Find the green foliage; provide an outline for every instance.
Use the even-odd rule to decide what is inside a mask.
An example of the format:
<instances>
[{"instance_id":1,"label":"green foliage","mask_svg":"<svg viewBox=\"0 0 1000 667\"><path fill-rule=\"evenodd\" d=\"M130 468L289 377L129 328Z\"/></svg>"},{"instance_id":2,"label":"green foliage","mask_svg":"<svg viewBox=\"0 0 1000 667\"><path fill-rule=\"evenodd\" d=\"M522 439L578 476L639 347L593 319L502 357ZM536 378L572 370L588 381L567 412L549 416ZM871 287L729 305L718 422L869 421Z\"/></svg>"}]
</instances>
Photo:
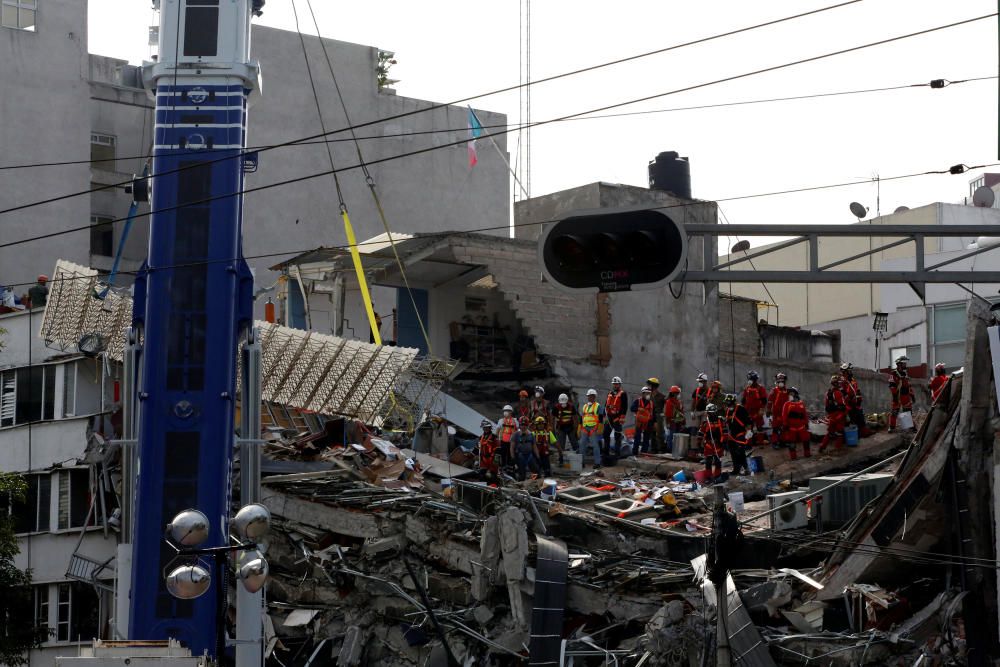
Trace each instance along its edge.
<instances>
[{"instance_id":1,"label":"green foliage","mask_svg":"<svg viewBox=\"0 0 1000 667\"><path fill-rule=\"evenodd\" d=\"M34 604L30 571L22 571L15 567L14 560L19 551L14 531L14 522L5 509L12 500L23 500L28 485L22 476L10 473L0 473L0 664L15 667L28 664L26 651L39 645L46 637L46 631L34 625Z\"/></svg>"},{"instance_id":2,"label":"green foliage","mask_svg":"<svg viewBox=\"0 0 1000 667\"><path fill-rule=\"evenodd\" d=\"M389 51L378 50L378 62L376 67L376 71L378 88L380 90L397 82L397 80L389 79L389 72L392 66L397 63L393 53Z\"/></svg>"},{"instance_id":3,"label":"green foliage","mask_svg":"<svg viewBox=\"0 0 1000 667\"><path fill-rule=\"evenodd\" d=\"M0 327L0 351L2 351L3 350L5 346L5 342L2 337L3 336L8 333L6 329Z\"/></svg>"}]
</instances>

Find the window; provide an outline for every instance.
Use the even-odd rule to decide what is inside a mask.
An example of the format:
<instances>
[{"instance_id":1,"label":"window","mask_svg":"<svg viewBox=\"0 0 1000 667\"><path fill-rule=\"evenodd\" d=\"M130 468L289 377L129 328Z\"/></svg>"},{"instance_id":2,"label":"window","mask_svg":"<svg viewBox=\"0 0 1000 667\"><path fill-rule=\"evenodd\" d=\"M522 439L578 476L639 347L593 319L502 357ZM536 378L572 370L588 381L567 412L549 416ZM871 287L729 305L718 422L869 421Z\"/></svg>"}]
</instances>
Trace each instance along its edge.
<instances>
[{"instance_id":1,"label":"window","mask_svg":"<svg viewBox=\"0 0 1000 667\"><path fill-rule=\"evenodd\" d=\"M87 523L90 507L90 482L88 469L64 469L56 472L58 499L56 528L62 530L82 527Z\"/></svg>"},{"instance_id":2,"label":"window","mask_svg":"<svg viewBox=\"0 0 1000 667\"><path fill-rule=\"evenodd\" d=\"M96 256L112 257L114 254L114 225L110 222L114 219L110 216L98 215L90 215L91 228L90 233L90 254Z\"/></svg>"},{"instance_id":3,"label":"window","mask_svg":"<svg viewBox=\"0 0 1000 667\"><path fill-rule=\"evenodd\" d=\"M966 316L966 304L962 303L948 306L934 306L933 311L933 363L944 363L947 367L956 369L964 366L965 358Z\"/></svg>"},{"instance_id":4,"label":"window","mask_svg":"<svg viewBox=\"0 0 1000 667\"><path fill-rule=\"evenodd\" d=\"M205 56L215 56L217 52L217 46L219 25L219 0L187 0L187 6L184 21L184 43L183 52L184 56L200 57Z\"/></svg>"},{"instance_id":5,"label":"window","mask_svg":"<svg viewBox=\"0 0 1000 667\"><path fill-rule=\"evenodd\" d=\"M910 361L911 366L922 363L921 349L921 345L911 345L904 347L898 347L890 348L889 363L890 365L894 363L895 359L905 355Z\"/></svg>"},{"instance_id":6,"label":"window","mask_svg":"<svg viewBox=\"0 0 1000 667\"><path fill-rule=\"evenodd\" d=\"M12 28L30 31L34 31L36 23L37 0L0 0L0 23L3 27Z\"/></svg>"},{"instance_id":7,"label":"window","mask_svg":"<svg viewBox=\"0 0 1000 667\"><path fill-rule=\"evenodd\" d=\"M55 639L59 641L89 641L98 637L98 623L99 602L97 594L93 587L80 583L67 583L57 583L57 610Z\"/></svg>"},{"instance_id":8,"label":"window","mask_svg":"<svg viewBox=\"0 0 1000 667\"><path fill-rule=\"evenodd\" d=\"M113 162L116 157L116 136L101 133L91 132L91 162L96 163L96 167L102 169L113 170Z\"/></svg>"},{"instance_id":9,"label":"window","mask_svg":"<svg viewBox=\"0 0 1000 667\"><path fill-rule=\"evenodd\" d=\"M48 473L27 475L26 480L28 487L23 501L16 501L12 503L11 512L14 519L14 528L16 533L20 534L38 532L45 532L50 529L51 477Z\"/></svg>"},{"instance_id":10,"label":"window","mask_svg":"<svg viewBox=\"0 0 1000 667\"><path fill-rule=\"evenodd\" d=\"M36 627L48 634L49 622L49 585L39 585L34 587L34 615Z\"/></svg>"},{"instance_id":11,"label":"window","mask_svg":"<svg viewBox=\"0 0 1000 667\"><path fill-rule=\"evenodd\" d=\"M57 369L55 365L27 367L0 372L0 427L16 425L46 419L53 419L55 414L55 381Z\"/></svg>"}]
</instances>

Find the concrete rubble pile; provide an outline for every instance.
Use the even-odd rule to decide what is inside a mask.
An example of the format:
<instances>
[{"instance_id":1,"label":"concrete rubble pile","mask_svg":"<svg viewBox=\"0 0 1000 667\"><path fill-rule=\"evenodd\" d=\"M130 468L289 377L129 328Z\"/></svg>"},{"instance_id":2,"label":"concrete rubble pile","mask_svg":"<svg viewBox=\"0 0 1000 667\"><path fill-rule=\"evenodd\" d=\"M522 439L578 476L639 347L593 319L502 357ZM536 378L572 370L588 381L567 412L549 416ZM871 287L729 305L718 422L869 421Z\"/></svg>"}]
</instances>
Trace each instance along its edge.
<instances>
[{"instance_id":1,"label":"concrete rubble pile","mask_svg":"<svg viewBox=\"0 0 1000 667\"><path fill-rule=\"evenodd\" d=\"M492 486L480 480L477 471L369 436L360 443L308 452L308 460L324 469L264 477L262 499L274 514L276 527L267 551L272 573L268 590L268 665L479 665L552 664L701 665L715 658L717 585L707 575L706 556L712 549L711 489L668 478L601 479L590 473L555 491L542 479ZM732 555L727 587L727 632L735 665L911 665L922 656L934 656L934 665L964 664L963 596L935 559L921 553L941 548L948 534L932 512L954 409L932 411L886 492L840 532L774 532L753 521L743 526L742 546ZM895 522L901 510L920 517L920 531ZM897 556L914 551L903 569ZM291 449L282 446L279 458L289 458ZM758 485L782 490L775 481Z\"/></svg>"}]
</instances>

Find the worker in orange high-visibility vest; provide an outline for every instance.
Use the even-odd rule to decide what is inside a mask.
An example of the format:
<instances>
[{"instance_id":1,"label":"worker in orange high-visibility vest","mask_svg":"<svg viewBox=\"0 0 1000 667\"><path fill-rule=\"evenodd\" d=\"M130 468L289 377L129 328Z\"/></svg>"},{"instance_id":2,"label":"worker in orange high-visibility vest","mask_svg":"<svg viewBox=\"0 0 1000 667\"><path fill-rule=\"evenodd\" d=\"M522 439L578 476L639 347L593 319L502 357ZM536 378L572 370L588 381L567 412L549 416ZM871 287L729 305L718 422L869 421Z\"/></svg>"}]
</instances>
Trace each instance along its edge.
<instances>
[{"instance_id":1,"label":"worker in orange high-visibility vest","mask_svg":"<svg viewBox=\"0 0 1000 667\"><path fill-rule=\"evenodd\" d=\"M633 451L633 455L638 457L640 453L649 451L653 438L653 432L655 428L655 419L654 414L655 406L652 396L652 389L648 386L644 386L641 391L640 397L634 400L631 407L631 412L635 414L635 429Z\"/></svg>"},{"instance_id":2,"label":"worker in orange high-visibility vest","mask_svg":"<svg viewBox=\"0 0 1000 667\"><path fill-rule=\"evenodd\" d=\"M673 385L669 389L664 408L664 418L666 429L665 439L667 453L673 453L673 438L675 434L683 431L685 426L685 415L680 397L681 389L678 385Z\"/></svg>"},{"instance_id":3,"label":"worker in orange high-visibility vest","mask_svg":"<svg viewBox=\"0 0 1000 667\"><path fill-rule=\"evenodd\" d=\"M510 444L519 427L518 419L514 415L514 409L510 404L503 407L502 415L498 423L499 439L501 444L500 448L503 466L508 466L513 465L513 459L510 453Z\"/></svg>"},{"instance_id":4,"label":"worker in orange high-visibility vest","mask_svg":"<svg viewBox=\"0 0 1000 667\"><path fill-rule=\"evenodd\" d=\"M581 421L580 450L583 456L587 456L588 446L593 450L593 463L595 471L601 468L601 447L603 440L603 434L600 428L605 418L605 409L597 400L597 391L592 388L587 391L587 399L580 409Z\"/></svg>"},{"instance_id":5,"label":"worker in orange high-visibility vest","mask_svg":"<svg viewBox=\"0 0 1000 667\"><path fill-rule=\"evenodd\" d=\"M487 479L494 481L499 478L499 469L502 458L499 451L501 447L499 440L493 431L494 425L488 420L484 419L481 423L483 433L478 441L479 463L479 467Z\"/></svg>"},{"instance_id":6,"label":"worker in orange high-visibility vest","mask_svg":"<svg viewBox=\"0 0 1000 667\"><path fill-rule=\"evenodd\" d=\"M613 465L614 460L621 456L621 448L624 435L623 433L624 425L628 411L628 395L622 388L622 381L620 377L616 376L611 379L611 388L607 396L605 405L606 421L603 432L604 457L608 459L608 464ZM611 447L612 436L614 440L614 448Z\"/></svg>"},{"instance_id":7,"label":"worker in orange high-visibility vest","mask_svg":"<svg viewBox=\"0 0 1000 667\"><path fill-rule=\"evenodd\" d=\"M944 363L937 363L934 368L934 374L929 383L929 387L931 394L931 401L932 405L937 402L948 380L948 376L946 372L946 367Z\"/></svg>"},{"instance_id":8,"label":"worker in orange high-visibility vest","mask_svg":"<svg viewBox=\"0 0 1000 667\"><path fill-rule=\"evenodd\" d=\"M722 473L721 457L725 447L725 423L720 419L719 408L713 403L708 403L705 409L706 418L700 427L705 468L710 477L714 479L720 477Z\"/></svg>"},{"instance_id":9,"label":"worker in orange high-visibility vest","mask_svg":"<svg viewBox=\"0 0 1000 667\"><path fill-rule=\"evenodd\" d=\"M891 397L891 408L889 420L889 432L895 432L898 414L902 411L911 411L914 398L914 393L911 386L907 368L908 358L904 355L895 360L895 368L889 375L889 386Z\"/></svg>"}]
</instances>

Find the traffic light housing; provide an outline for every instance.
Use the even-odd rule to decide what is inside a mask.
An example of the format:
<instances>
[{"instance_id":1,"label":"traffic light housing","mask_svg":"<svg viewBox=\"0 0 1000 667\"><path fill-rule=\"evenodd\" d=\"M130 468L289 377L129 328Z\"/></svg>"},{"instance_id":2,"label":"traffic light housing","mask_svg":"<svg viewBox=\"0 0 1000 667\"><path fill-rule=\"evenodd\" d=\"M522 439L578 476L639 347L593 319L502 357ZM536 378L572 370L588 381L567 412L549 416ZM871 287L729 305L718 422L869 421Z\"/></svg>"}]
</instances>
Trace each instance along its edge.
<instances>
[{"instance_id":1,"label":"traffic light housing","mask_svg":"<svg viewBox=\"0 0 1000 667\"><path fill-rule=\"evenodd\" d=\"M550 226L539 239L538 253L543 272L548 281L564 289L572 291L609 292L657 288L669 283L680 271L686 258L687 238L682 225L657 209L634 208L600 209L576 212Z\"/></svg>"}]
</instances>

